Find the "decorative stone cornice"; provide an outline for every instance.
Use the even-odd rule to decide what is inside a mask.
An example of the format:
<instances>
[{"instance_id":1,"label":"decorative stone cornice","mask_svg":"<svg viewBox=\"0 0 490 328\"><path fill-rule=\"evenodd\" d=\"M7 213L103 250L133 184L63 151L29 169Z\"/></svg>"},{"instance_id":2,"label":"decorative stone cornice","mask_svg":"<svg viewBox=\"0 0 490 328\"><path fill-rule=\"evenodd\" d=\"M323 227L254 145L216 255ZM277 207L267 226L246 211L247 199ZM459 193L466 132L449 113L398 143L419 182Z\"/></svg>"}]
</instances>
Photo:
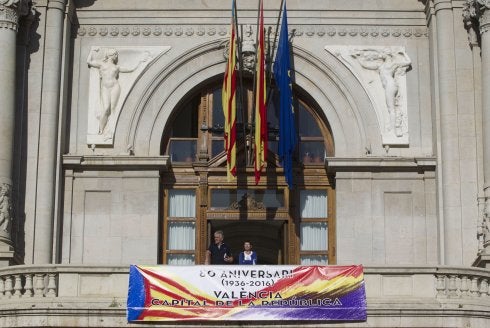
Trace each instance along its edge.
<instances>
[{"instance_id":1,"label":"decorative stone cornice","mask_svg":"<svg viewBox=\"0 0 490 328\"><path fill-rule=\"evenodd\" d=\"M68 169L89 171L92 170L101 170L116 167L120 169L133 170L139 170L143 169L147 170L151 169L167 171L170 164L169 156L149 156L143 157L128 155L115 155L111 156L89 155L63 155L63 168Z\"/></svg>"},{"instance_id":2,"label":"decorative stone cornice","mask_svg":"<svg viewBox=\"0 0 490 328\"><path fill-rule=\"evenodd\" d=\"M377 157L373 156L371 157L361 157L357 158L347 157L346 158L340 157L327 157L325 163L329 172L340 172L369 171L379 171L380 169L387 170L394 172L427 172L435 171L436 165L436 160L432 157L419 157L415 158L403 157Z\"/></svg>"},{"instance_id":3,"label":"decorative stone cornice","mask_svg":"<svg viewBox=\"0 0 490 328\"><path fill-rule=\"evenodd\" d=\"M143 25L81 25L78 30L78 36L85 37L107 37L109 38L120 37L202 37L206 36L213 37L225 37L228 33L228 26L223 25L217 26L212 25L200 26L157 25L153 26ZM403 26L397 27L377 26L343 26L341 27L329 25L308 26L304 25L290 25L289 28L295 37L316 38L347 37L378 38L419 38L428 36L428 31L426 27L409 27ZM273 32L270 37L275 37Z\"/></svg>"},{"instance_id":4,"label":"decorative stone cornice","mask_svg":"<svg viewBox=\"0 0 490 328\"><path fill-rule=\"evenodd\" d=\"M32 5L31 0L0 0L0 27L10 29L16 31L18 30L19 17L23 16L29 13L29 7Z\"/></svg>"}]
</instances>

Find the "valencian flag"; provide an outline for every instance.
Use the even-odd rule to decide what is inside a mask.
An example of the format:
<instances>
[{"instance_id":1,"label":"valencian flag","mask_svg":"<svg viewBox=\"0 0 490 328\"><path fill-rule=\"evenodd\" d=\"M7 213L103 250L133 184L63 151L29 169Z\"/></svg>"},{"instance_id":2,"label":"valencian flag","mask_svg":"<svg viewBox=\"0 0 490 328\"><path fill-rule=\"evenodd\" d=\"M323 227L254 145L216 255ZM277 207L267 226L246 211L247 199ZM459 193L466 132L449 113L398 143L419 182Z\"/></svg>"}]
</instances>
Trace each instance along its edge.
<instances>
[{"instance_id":1,"label":"valencian flag","mask_svg":"<svg viewBox=\"0 0 490 328\"><path fill-rule=\"evenodd\" d=\"M295 115L292 100L292 91L290 53L288 37L288 30L286 2L283 9L283 15L280 33L278 48L274 65L274 73L276 84L280 93L279 128L279 137L278 154L284 169L284 174L289 187L291 190L293 185L292 162L293 153L297 142L297 138L295 124Z\"/></svg>"},{"instance_id":2,"label":"valencian flag","mask_svg":"<svg viewBox=\"0 0 490 328\"><path fill-rule=\"evenodd\" d=\"M265 70L264 37L263 14L263 1L261 0L260 5L258 35L257 57L256 72L256 92L255 99L256 97L255 112L255 152L254 150L255 163L254 167L255 171L255 183L258 184L260 180L261 171L266 159L267 153L267 145L268 139L266 101L266 81Z\"/></svg>"},{"instance_id":3,"label":"valencian flag","mask_svg":"<svg viewBox=\"0 0 490 328\"><path fill-rule=\"evenodd\" d=\"M230 34L228 56L228 60L224 76L222 91L222 104L224 115L224 130L225 148L227 156L227 175L228 181L231 181L236 174L236 97L236 43L235 16L235 0L232 0L232 13L230 29Z\"/></svg>"}]
</instances>

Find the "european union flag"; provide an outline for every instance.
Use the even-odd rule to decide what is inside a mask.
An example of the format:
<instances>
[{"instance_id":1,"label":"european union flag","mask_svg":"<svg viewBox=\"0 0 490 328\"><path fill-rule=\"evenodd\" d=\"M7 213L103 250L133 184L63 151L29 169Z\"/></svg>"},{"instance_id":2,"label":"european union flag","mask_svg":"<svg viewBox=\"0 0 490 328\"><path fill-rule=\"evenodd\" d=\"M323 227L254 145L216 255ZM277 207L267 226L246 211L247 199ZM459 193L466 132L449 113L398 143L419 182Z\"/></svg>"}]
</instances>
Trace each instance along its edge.
<instances>
[{"instance_id":1,"label":"european union flag","mask_svg":"<svg viewBox=\"0 0 490 328\"><path fill-rule=\"evenodd\" d=\"M295 115L292 100L291 66L290 59L290 52L288 36L288 29L286 3L284 5L282 22L277 53L274 65L274 73L276 84L280 92L279 137L278 154L283 167L286 180L290 190L293 187L292 158L297 142L297 137L295 125Z\"/></svg>"}]
</instances>

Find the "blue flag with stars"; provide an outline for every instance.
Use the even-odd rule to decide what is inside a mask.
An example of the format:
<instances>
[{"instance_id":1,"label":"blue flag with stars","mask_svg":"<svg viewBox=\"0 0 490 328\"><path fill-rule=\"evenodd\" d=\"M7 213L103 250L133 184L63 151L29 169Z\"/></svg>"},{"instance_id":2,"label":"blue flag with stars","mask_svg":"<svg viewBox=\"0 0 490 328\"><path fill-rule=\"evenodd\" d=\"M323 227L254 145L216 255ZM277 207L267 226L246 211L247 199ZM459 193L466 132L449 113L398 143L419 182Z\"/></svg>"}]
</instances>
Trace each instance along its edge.
<instances>
[{"instance_id":1,"label":"blue flag with stars","mask_svg":"<svg viewBox=\"0 0 490 328\"><path fill-rule=\"evenodd\" d=\"M293 189L293 163L292 158L297 142L297 137L295 123L295 115L292 100L291 66L290 59L290 52L288 36L288 29L286 3L284 4L282 21L277 52L274 65L274 75L277 87L279 91L280 106L279 113L279 137L278 154L283 167L285 176L289 189Z\"/></svg>"}]
</instances>

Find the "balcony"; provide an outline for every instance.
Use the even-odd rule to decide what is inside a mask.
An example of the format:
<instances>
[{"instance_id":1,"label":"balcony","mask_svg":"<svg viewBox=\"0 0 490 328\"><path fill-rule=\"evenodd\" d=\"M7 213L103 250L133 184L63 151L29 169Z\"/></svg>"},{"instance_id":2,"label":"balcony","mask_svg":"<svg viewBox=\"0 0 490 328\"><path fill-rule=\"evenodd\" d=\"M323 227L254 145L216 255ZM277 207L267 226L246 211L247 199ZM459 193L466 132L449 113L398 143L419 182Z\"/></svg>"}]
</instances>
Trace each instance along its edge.
<instances>
[{"instance_id":1,"label":"balcony","mask_svg":"<svg viewBox=\"0 0 490 328\"><path fill-rule=\"evenodd\" d=\"M59 265L45 265L41 266L23 265L0 269L0 327L34 327L39 326L68 327L143 327L156 325L128 324L126 320L126 302L129 267L115 267ZM444 267L366 267L364 272L368 309L368 321L352 323L325 323L329 327L490 327L490 271L486 269L442 266ZM277 322L246 323L249 327L269 325L277 327ZM192 325L215 327L218 322L199 322ZM280 322L281 327L297 327L299 322ZM243 322L227 322L225 327L244 326ZM176 326L183 327L182 323L161 323L166 327ZM311 322L316 328L321 322ZM300 322L304 326L308 326L309 322Z\"/></svg>"}]
</instances>

